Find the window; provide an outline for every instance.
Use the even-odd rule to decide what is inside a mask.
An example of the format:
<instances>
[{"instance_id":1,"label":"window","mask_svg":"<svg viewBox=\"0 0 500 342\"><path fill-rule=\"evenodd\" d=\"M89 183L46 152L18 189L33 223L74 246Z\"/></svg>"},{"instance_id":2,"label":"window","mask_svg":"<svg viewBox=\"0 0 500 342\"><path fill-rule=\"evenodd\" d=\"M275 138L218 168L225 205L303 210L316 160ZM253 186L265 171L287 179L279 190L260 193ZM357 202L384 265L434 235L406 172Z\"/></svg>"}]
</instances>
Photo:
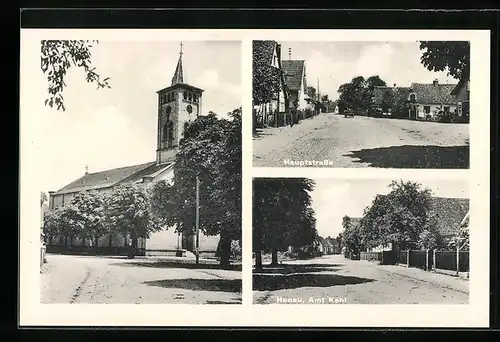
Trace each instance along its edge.
<instances>
[{"instance_id":1,"label":"window","mask_svg":"<svg viewBox=\"0 0 500 342\"><path fill-rule=\"evenodd\" d=\"M189 99L188 98L188 95L186 90L183 94L184 101L185 100Z\"/></svg>"},{"instance_id":2,"label":"window","mask_svg":"<svg viewBox=\"0 0 500 342\"><path fill-rule=\"evenodd\" d=\"M163 141L167 141L168 139L168 124L164 124L163 129L162 135L162 139Z\"/></svg>"},{"instance_id":3,"label":"window","mask_svg":"<svg viewBox=\"0 0 500 342\"><path fill-rule=\"evenodd\" d=\"M424 108L424 113L429 114L430 112L430 106L426 106L422 107Z\"/></svg>"},{"instance_id":4,"label":"window","mask_svg":"<svg viewBox=\"0 0 500 342\"><path fill-rule=\"evenodd\" d=\"M189 126L189 122L185 122L184 125L184 129L183 134L184 138L188 138L188 135L187 130Z\"/></svg>"},{"instance_id":5,"label":"window","mask_svg":"<svg viewBox=\"0 0 500 342\"><path fill-rule=\"evenodd\" d=\"M196 94L193 94L193 100L194 102L198 102L198 98Z\"/></svg>"},{"instance_id":6,"label":"window","mask_svg":"<svg viewBox=\"0 0 500 342\"><path fill-rule=\"evenodd\" d=\"M189 101L193 101L193 96L192 92L189 92Z\"/></svg>"},{"instance_id":7,"label":"window","mask_svg":"<svg viewBox=\"0 0 500 342\"><path fill-rule=\"evenodd\" d=\"M415 102L416 100L416 95L412 93L411 95L410 93L410 98L409 96L410 101Z\"/></svg>"},{"instance_id":8,"label":"window","mask_svg":"<svg viewBox=\"0 0 500 342\"><path fill-rule=\"evenodd\" d=\"M449 113L450 107L448 106L444 106L443 110L444 110L445 113Z\"/></svg>"}]
</instances>

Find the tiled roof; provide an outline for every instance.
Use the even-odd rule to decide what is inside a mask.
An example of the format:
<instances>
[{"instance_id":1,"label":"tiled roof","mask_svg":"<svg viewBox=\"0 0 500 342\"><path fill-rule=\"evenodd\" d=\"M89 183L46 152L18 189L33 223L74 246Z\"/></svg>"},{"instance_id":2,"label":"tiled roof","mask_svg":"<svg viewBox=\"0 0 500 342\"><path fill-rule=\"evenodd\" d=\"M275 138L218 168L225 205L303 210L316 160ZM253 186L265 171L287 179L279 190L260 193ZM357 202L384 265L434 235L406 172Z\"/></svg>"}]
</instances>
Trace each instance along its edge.
<instances>
[{"instance_id":1,"label":"tiled roof","mask_svg":"<svg viewBox=\"0 0 500 342\"><path fill-rule=\"evenodd\" d=\"M456 86L456 84L430 84L412 83L411 87L412 91L416 94L416 102L423 104L455 104L456 102L455 98L450 94Z\"/></svg>"},{"instance_id":2,"label":"tiled roof","mask_svg":"<svg viewBox=\"0 0 500 342\"><path fill-rule=\"evenodd\" d=\"M156 174L169 167L173 166L173 163L164 164L156 165L156 163L154 163L154 164L133 174L129 177L121 181L121 183L134 182L141 181L143 177L152 176L156 176Z\"/></svg>"},{"instance_id":3,"label":"tiled roof","mask_svg":"<svg viewBox=\"0 0 500 342\"><path fill-rule=\"evenodd\" d=\"M67 185L55 193L56 194L68 193L110 187L128 178L137 173L153 166L155 166L156 162L147 163L108 170L99 172L86 174L82 177Z\"/></svg>"},{"instance_id":4,"label":"tiled roof","mask_svg":"<svg viewBox=\"0 0 500 342\"><path fill-rule=\"evenodd\" d=\"M283 70L285 74L285 82L287 86L290 90L299 90L301 86L304 75L304 71L305 61L303 60L282 60L281 62Z\"/></svg>"},{"instance_id":5,"label":"tiled roof","mask_svg":"<svg viewBox=\"0 0 500 342\"><path fill-rule=\"evenodd\" d=\"M456 233L459 231L461 222L469 211L469 199L463 198L434 197L433 197L432 196L431 207L431 212L437 216L437 224L439 232L443 235L451 235ZM376 195L384 198L387 195Z\"/></svg>"},{"instance_id":6,"label":"tiled roof","mask_svg":"<svg viewBox=\"0 0 500 342\"><path fill-rule=\"evenodd\" d=\"M379 105L381 104L383 100L384 94L387 90L392 90L394 94L395 98L402 99L408 99L410 91L410 87L394 87L380 86L376 86L374 89L374 102Z\"/></svg>"},{"instance_id":7,"label":"tiled roof","mask_svg":"<svg viewBox=\"0 0 500 342\"><path fill-rule=\"evenodd\" d=\"M469 210L469 200L464 198L455 198L433 197L432 202L432 212L437 215L439 232L443 235L451 235L456 233L460 230L460 225Z\"/></svg>"},{"instance_id":8,"label":"tiled roof","mask_svg":"<svg viewBox=\"0 0 500 342\"><path fill-rule=\"evenodd\" d=\"M458 84L454 87L450 94L450 95L454 96L458 93L462 86L464 86L467 81L466 79L461 79Z\"/></svg>"}]
</instances>

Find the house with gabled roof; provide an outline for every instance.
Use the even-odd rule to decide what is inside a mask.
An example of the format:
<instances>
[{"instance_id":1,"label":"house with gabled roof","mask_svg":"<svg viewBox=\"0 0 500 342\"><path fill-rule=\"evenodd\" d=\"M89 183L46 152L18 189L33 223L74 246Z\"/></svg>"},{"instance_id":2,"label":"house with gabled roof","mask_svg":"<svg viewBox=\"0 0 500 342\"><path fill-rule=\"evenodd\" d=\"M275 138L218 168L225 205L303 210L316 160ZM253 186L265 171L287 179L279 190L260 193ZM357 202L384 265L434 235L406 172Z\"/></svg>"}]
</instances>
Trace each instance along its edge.
<instances>
[{"instance_id":1,"label":"house with gabled roof","mask_svg":"<svg viewBox=\"0 0 500 342\"><path fill-rule=\"evenodd\" d=\"M410 87L409 101L411 105L408 115L409 119L418 120L435 120L438 113L442 111L445 113L455 113L457 109L457 102L454 96L450 95L457 85L455 84L440 84L436 78L432 84L412 83Z\"/></svg>"},{"instance_id":2,"label":"house with gabled roof","mask_svg":"<svg viewBox=\"0 0 500 342\"><path fill-rule=\"evenodd\" d=\"M469 199L465 198L438 197L434 196L431 199L430 211L429 214L435 216L437 225L437 229L446 244L452 242L454 238L458 236L465 222L468 222L469 204ZM366 252L377 252L394 250L397 246L391 242L386 244L377 246L372 248L368 248ZM384 198L387 195L376 195ZM416 241L411 243L416 245Z\"/></svg>"},{"instance_id":3,"label":"house with gabled roof","mask_svg":"<svg viewBox=\"0 0 500 342\"><path fill-rule=\"evenodd\" d=\"M306 76L306 65L305 60L293 60L284 60L281 62L284 73L285 78L285 82L287 87L291 102L297 101L298 109L304 111L306 107L307 103L306 98L307 81Z\"/></svg>"},{"instance_id":4,"label":"house with gabled roof","mask_svg":"<svg viewBox=\"0 0 500 342\"><path fill-rule=\"evenodd\" d=\"M103 193L110 193L116 187L122 184L131 183L147 188L155 182L162 180L169 182L173 182L175 157L185 129L202 111L202 95L204 90L184 82L184 73L182 59L182 42L181 50L175 71L170 85L158 91L158 114L157 133L156 160L145 163L90 173L87 168L83 176L56 191L49 192L49 210L52 211L69 203L78 192L94 190ZM147 239L141 239L137 241L138 254L152 254L174 252L181 250L194 251L195 241L193 234L175 233L175 227L165 227L169 228L153 234ZM98 246L115 251L127 245L131 237L110 234L101 238L98 242ZM48 242L49 247L57 246L62 247L85 247L87 242L76 237L70 238L69 242L61 236L51 236ZM200 231L200 252L216 252L219 236L206 236Z\"/></svg>"},{"instance_id":5,"label":"house with gabled roof","mask_svg":"<svg viewBox=\"0 0 500 342\"><path fill-rule=\"evenodd\" d=\"M279 91L271 93L271 88L253 86L253 101L254 119L257 125L274 126L280 126L286 124L285 111L286 111L284 81L281 62L281 44L272 40L253 40L253 65L254 81L259 78L262 82L264 78L272 79L274 83L278 84ZM266 94L261 94L260 91L266 92Z\"/></svg>"},{"instance_id":6,"label":"house with gabled roof","mask_svg":"<svg viewBox=\"0 0 500 342\"><path fill-rule=\"evenodd\" d=\"M459 82L454 89L449 93L455 98L457 105L457 115L460 117L470 117L470 80L467 78L462 78Z\"/></svg>"},{"instance_id":7,"label":"house with gabled roof","mask_svg":"<svg viewBox=\"0 0 500 342\"><path fill-rule=\"evenodd\" d=\"M395 83L393 87L385 86L377 86L374 88L372 101L374 109L380 113L391 113L391 117L408 117L408 109L407 105L409 101L409 97L411 89L410 87L398 87ZM389 96L392 97L393 105L391 106L387 103L387 99Z\"/></svg>"}]
</instances>

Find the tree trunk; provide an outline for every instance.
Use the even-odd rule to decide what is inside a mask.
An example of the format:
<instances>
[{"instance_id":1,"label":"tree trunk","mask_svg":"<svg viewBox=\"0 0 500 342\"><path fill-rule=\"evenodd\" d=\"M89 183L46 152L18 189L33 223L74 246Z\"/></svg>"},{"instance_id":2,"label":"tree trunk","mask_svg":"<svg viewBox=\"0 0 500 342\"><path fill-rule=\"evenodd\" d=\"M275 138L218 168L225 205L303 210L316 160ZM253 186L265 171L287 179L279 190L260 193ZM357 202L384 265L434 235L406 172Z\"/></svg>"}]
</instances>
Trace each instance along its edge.
<instances>
[{"instance_id":1,"label":"tree trunk","mask_svg":"<svg viewBox=\"0 0 500 342\"><path fill-rule=\"evenodd\" d=\"M130 235L131 243L132 241L130 248L129 247L128 258L130 259L134 259L135 257L135 251L137 244L137 237L135 231L136 230L133 230Z\"/></svg>"},{"instance_id":2,"label":"tree trunk","mask_svg":"<svg viewBox=\"0 0 500 342\"><path fill-rule=\"evenodd\" d=\"M224 268L228 267L230 264L230 256L231 250L230 252L231 246L231 239L226 236L223 235L225 234L221 234L220 247L220 265L223 269Z\"/></svg>"},{"instance_id":3,"label":"tree trunk","mask_svg":"<svg viewBox=\"0 0 500 342\"><path fill-rule=\"evenodd\" d=\"M94 236L94 253L97 254L97 251L99 238L96 234L96 236Z\"/></svg>"},{"instance_id":4,"label":"tree trunk","mask_svg":"<svg viewBox=\"0 0 500 342\"><path fill-rule=\"evenodd\" d=\"M256 256L255 261L255 269L258 270L262 270L262 255L260 250L259 250L255 252Z\"/></svg>"},{"instance_id":5,"label":"tree trunk","mask_svg":"<svg viewBox=\"0 0 500 342\"><path fill-rule=\"evenodd\" d=\"M273 249L272 252L272 257L271 266L275 266L279 265L278 260L278 253L277 249Z\"/></svg>"}]
</instances>

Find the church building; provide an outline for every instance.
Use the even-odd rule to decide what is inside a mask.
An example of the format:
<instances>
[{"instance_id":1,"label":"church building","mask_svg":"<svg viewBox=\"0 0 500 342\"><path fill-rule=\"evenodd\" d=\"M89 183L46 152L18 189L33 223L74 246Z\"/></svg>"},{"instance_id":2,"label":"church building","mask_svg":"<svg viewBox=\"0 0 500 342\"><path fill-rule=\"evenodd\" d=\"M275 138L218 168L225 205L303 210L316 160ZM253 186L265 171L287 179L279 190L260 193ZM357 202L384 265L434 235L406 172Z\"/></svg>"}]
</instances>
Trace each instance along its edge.
<instances>
[{"instance_id":1,"label":"church building","mask_svg":"<svg viewBox=\"0 0 500 342\"><path fill-rule=\"evenodd\" d=\"M182 44L177 65L170 85L158 91L158 114L156 160L151 162L92 173L85 172L83 176L57 191L49 191L49 210L53 210L70 202L76 193L83 191L94 190L105 193L110 193L114 187L126 183L135 183L147 187L159 180L173 181L175 157L186 126L202 113L202 97L204 90L184 82L184 73L182 59ZM137 255L150 255L176 253L183 251L194 251L195 240L193 235L185 236L181 233L175 233L174 227L154 233L147 239L139 239ZM119 254L128 243L129 237L109 234L98 241L98 246L110 253ZM70 241L66 241L61 237L51 237L47 244L48 251L62 249L65 245L75 250L86 248L88 242L75 237ZM199 242L200 253L215 253L220 236L206 236L200 231Z\"/></svg>"}]
</instances>

